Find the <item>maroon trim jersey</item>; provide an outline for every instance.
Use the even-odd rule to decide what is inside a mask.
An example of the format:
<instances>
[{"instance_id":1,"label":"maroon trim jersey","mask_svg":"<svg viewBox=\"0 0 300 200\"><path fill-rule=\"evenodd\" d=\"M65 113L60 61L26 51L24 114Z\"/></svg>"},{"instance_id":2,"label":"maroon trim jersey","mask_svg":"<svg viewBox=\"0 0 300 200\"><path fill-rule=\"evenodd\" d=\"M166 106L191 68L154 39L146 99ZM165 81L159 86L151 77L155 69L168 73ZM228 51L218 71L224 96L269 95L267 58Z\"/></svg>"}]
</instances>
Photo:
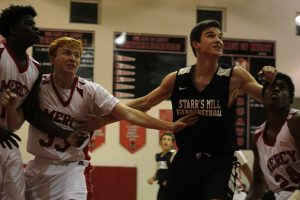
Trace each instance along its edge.
<instances>
[{"instance_id":1,"label":"maroon trim jersey","mask_svg":"<svg viewBox=\"0 0 300 200\"><path fill-rule=\"evenodd\" d=\"M81 121L85 120L87 114L91 114L99 116L108 115L110 114L119 101L100 85L79 77L74 78L72 89L63 89L56 85L53 78L53 74L46 74L48 75L43 75L39 97L41 110L51 118L51 120L64 129L74 130L81 125ZM72 161L89 160L90 158L88 154L88 145L89 139L83 144L81 148L77 148L69 145L64 139L48 135L40 130L31 125L29 127L29 135L27 145L28 152L36 156L51 160L62 161Z\"/></svg>"},{"instance_id":2,"label":"maroon trim jersey","mask_svg":"<svg viewBox=\"0 0 300 200\"><path fill-rule=\"evenodd\" d=\"M266 142L263 137L266 126L266 123L264 123L256 130L255 135L257 149L258 151L260 166L270 190L272 190L274 193L286 190L291 191L296 188L299 184L300 178L300 165L299 152L297 152L293 136L291 134L288 127L287 120L293 116L298 110L291 109L287 118L280 131L273 142Z\"/></svg>"},{"instance_id":3,"label":"maroon trim jersey","mask_svg":"<svg viewBox=\"0 0 300 200\"><path fill-rule=\"evenodd\" d=\"M173 110L173 120L175 121L185 115L194 113L198 114L199 118L198 122L194 125L190 126L175 134L177 146L182 151L191 152L195 153L200 152L222 153L231 152L237 149L236 137L234 129L234 118L236 103L233 103L232 108L228 108L229 96L229 83L233 68L229 66L219 65L212 79L203 91L198 91L193 83L193 76L195 69L195 65L192 66L188 66L179 70L176 77L175 86L171 98Z\"/></svg>"},{"instance_id":4,"label":"maroon trim jersey","mask_svg":"<svg viewBox=\"0 0 300 200\"><path fill-rule=\"evenodd\" d=\"M25 99L29 93L32 87L38 76L40 67L39 63L32 58L27 55L26 65L23 68L17 64L18 62L14 55L7 45L5 43L0 45L0 94L7 89L9 89L16 94L17 94L18 98L15 107L19 107ZM4 108L0 104L0 124L6 127L6 112Z\"/></svg>"}]
</instances>

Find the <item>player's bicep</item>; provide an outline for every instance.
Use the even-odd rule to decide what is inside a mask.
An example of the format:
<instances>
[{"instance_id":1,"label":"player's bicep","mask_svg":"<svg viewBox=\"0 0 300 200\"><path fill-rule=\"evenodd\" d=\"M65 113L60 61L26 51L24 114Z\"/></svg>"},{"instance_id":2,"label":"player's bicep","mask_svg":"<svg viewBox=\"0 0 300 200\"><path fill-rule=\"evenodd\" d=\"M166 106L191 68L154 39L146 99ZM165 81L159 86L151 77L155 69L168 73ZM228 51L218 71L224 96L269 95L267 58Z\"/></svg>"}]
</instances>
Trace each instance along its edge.
<instances>
[{"instance_id":1,"label":"player's bicep","mask_svg":"<svg viewBox=\"0 0 300 200\"><path fill-rule=\"evenodd\" d=\"M262 87L248 71L240 67L235 67L234 70L234 72L238 81L237 80L237 84L239 84L239 89L244 91L246 92L252 97L261 102L262 100Z\"/></svg>"}]
</instances>

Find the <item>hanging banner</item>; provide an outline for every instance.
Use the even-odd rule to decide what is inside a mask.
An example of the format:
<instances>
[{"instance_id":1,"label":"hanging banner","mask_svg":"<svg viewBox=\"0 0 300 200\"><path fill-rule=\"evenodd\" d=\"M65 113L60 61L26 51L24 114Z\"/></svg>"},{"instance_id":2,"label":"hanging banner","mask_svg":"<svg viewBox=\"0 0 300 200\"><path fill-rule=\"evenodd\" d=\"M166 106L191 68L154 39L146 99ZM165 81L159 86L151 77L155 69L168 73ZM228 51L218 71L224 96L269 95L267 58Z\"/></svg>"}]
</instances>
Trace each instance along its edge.
<instances>
[{"instance_id":1,"label":"hanging banner","mask_svg":"<svg viewBox=\"0 0 300 200\"><path fill-rule=\"evenodd\" d=\"M120 121L120 144L128 150L129 152L134 153L140 149L145 145L146 141L146 128L135 125L130 123L126 121Z\"/></svg>"},{"instance_id":2,"label":"hanging banner","mask_svg":"<svg viewBox=\"0 0 300 200\"><path fill-rule=\"evenodd\" d=\"M98 148L103 144L105 143L105 126L95 131L94 132L94 133L92 137L91 141L89 145L89 151L92 152Z\"/></svg>"}]
</instances>

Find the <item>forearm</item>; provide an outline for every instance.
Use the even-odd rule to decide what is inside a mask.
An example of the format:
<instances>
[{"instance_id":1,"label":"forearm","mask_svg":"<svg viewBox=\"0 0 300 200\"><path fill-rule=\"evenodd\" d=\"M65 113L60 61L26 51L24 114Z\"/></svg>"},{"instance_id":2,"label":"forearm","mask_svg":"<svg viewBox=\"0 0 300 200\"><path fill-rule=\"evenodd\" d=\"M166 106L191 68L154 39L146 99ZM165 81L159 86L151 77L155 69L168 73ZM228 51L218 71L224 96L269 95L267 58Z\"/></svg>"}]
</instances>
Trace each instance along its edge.
<instances>
[{"instance_id":1,"label":"forearm","mask_svg":"<svg viewBox=\"0 0 300 200\"><path fill-rule=\"evenodd\" d=\"M14 108L9 106L10 107L6 107L7 120L8 128L11 130L15 131L19 129L22 125L25 120L24 118L23 111L21 107L17 109Z\"/></svg>"},{"instance_id":2,"label":"forearm","mask_svg":"<svg viewBox=\"0 0 300 200\"><path fill-rule=\"evenodd\" d=\"M172 130L172 123L157 119L146 114L142 112L135 110L131 109L133 110L125 116L124 115L124 120L140 126L152 129L165 130L173 131Z\"/></svg>"},{"instance_id":3,"label":"forearm","mask_svg":"<svg viewBox=\"0 0 300 200\"><path fill-rule=\"evenodd\" d=\"M266 188L265 184L257 183L253 184L252 184L250 188L249 192L247 196L247 200L256 200L261 198Z\"/></svg>"}]
</instances>

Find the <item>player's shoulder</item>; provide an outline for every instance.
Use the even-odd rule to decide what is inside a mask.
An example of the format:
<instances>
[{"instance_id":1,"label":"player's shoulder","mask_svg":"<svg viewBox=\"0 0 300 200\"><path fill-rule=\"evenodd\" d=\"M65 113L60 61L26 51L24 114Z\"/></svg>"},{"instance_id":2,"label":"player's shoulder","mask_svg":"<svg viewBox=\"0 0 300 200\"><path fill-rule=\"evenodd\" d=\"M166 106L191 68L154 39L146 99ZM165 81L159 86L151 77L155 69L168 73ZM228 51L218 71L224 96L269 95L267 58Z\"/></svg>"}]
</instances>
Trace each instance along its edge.
<instances>
[{"instance_id":1,"label":"player's shoulder","mask_svg":"<svg viewBox=\"0 0 300 200\"><path fill-rule=\"evenodd\" d=\"M39 70L41 69L41 67L40 63L33 58L32 57L28 57L29 61Z\"/></svg>"},{"instance_id":2,"label":"player's shoulder","mask_svg":"<svg viewBox=\"0 0 300 200\"><path fill-rule=\"evenodd\" d=\"M194 65L190 65L183 67L178 70L177 72L173 72L173 74L177 73L178 75L182 75L189 74L191 71Z\"/></svg>"}]
</instances>

